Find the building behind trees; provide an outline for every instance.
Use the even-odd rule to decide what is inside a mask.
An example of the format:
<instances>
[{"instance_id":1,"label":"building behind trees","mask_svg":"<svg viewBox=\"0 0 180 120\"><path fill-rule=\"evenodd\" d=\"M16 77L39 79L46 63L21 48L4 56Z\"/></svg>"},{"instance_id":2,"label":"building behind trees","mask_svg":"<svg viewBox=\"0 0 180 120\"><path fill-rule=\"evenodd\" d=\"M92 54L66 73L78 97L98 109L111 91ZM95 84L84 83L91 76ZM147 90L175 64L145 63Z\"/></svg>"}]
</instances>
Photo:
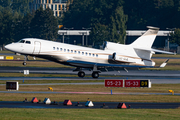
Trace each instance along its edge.
<instances>
[{"instance_id":1,"label":"building behind trees","mask_svg":"<svg viewBox=\"0 0 180 120\"><path fill-rule=\"evenodd\" d=\"M43 8L44 9L48 8L48 7L53 10L54 14L54 16L61 17L62 17L63 13L67 11L68 7L68 3L69 4L71 3L67 0L33 0L33 1L30 5L30 10L33 11L33 10L35 11L40 8L41 5Z\"/></svg>"}]
</instances>

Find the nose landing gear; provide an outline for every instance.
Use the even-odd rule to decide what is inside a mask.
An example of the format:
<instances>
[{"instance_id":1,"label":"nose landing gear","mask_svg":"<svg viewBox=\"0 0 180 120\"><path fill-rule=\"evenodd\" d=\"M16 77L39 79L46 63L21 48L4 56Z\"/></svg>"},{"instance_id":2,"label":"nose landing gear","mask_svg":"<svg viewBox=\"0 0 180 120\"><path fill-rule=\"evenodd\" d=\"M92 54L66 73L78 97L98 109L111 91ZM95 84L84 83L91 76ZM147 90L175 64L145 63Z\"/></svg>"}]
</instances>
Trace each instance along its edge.
<instances>
[{"instance_id":1,"label":"nose landing gear","mask_svg":"<svg viewBox=\"0 0 180 120\"><path fill-rule=\"evenodd\" d=\"M22 63L25 67L27 65L26 61L28 60L28 56L26 54L24 57L24 62Z\"/></svg>"}]
</instances>

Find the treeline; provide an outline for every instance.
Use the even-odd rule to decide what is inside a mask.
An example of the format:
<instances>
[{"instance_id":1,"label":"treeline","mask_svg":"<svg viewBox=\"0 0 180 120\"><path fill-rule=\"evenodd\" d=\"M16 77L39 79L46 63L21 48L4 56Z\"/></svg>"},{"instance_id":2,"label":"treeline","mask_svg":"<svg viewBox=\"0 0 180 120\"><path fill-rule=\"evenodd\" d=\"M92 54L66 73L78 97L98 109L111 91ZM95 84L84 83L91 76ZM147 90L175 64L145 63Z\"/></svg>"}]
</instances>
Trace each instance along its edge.
<instances>
[{"instance_id":1,"label":"treeline","mask_svg":"<svg viewBox=\"0 0 180 120\"><path fill-rule=\"evenodd\" d=\"M123 0L78 0L74 0L72 4L69 6L69 10L64 14L63 21L63 25L66 27L74 27L75 29L90 28L91 28L90 40L89 41L97 43L102 43L102 41L106 41L106 40L115 42L119 42L123 43L126 32L125 33L126 29L127 15L124 14L123 6L124 2Z\"/></svg>"},{"instance_id":2,"label":"treeline","mask_svg":"<svg viewBox=\"0 0 180 120\"><path fill-rule=\"evenodd\" d=\"M15 37L19 35L15 35L16 29L15 31L15 27L17 27L17 23L22 19L25 14L29 12L29 3L33 0L0 0L0 45L12 42L13 40L14 42Z\"/></svg>"},{"instance_id":3,"label":"treeline","mask_svg":"<svg viewBox=\"0 0 180 120\"><path fill-rule=\"evenodd\" d=\"M91 28L92 31L90 36L90 40L96 42L101 42L106 40L111 41L123 43L125 38L125 31L126 29L131 30L135 30L142 29L147 30L146 26L151 26L160 27L160 29L173 28L180 28L180 1L178 0L82 0L74 0L74 3L70 5L69 11L65 13L63 20L64 27L65 26L69 27L73 27L76 29L82 29L82 27L87 28Z\"/></svg>"},{"instance_id":4,"label":"treeline","mask_svg":"<svg viewBox=\"0 0 180 120\"><path fill-rule=\"evenodd\" d=\"M124 7L124 11L128 16L127 28L131 30L138 29L143 29L148 25L160 27L160 29L166 30L164 29L169 28L180 28L180 1L178 0L124 0L125 2Z\"/></svg>"},{"instance_id":5,"label":"treeline","mask_svg":"<svg viewBox=\"0 0 180 120\"><path fill-rule=\"evenodd\" d=\"M52 10L48 8L45 10L44 11L42 7L36 11L30 13L30 11L22 11L18 12L19 9L12 9L14 8L7 5L7 7L4 6L3 8L1 5L0 18L0 45L6 44L8 43L15 42L23 38L28 38L28 37L45 39L52 40L54 40L55 41L57 37L58 23L57 19L58 18L54 17L54 14ZM3 5L5 4L6 6L5 2Z\"/></svg>"},{"instance_id":6,"label":"treeline","mask_svg":"<svg viewBox=\"0 0 180 120\"><path fill-rule=\"evenodd\" d=\"M0 0L0 45L9 43L27 37L39 38L52 40L56 40L57 36L57 29L58 21L63 21L58 23L63 25L68 28L80 29L84 28L87 29L91 29L91 34L88 40L94 43L100 43L100 44L104 41L110 41L124 43L124 39L127 37L125 33L126 29L131 30L146 29L146 26L152 26L159 27L162 29L171 28L180 28L180 0L73 0L73 3L68 6L68 10L61 19L53 16L53 11L49 9L44 10L41 8L38 10L30 13L29 8L29 4L33 0ZM175 33L178 35L174 35L178 41L180 32L176 29ZM174 42L176 40L172 38Z\"/></svg>"}]
</instances>

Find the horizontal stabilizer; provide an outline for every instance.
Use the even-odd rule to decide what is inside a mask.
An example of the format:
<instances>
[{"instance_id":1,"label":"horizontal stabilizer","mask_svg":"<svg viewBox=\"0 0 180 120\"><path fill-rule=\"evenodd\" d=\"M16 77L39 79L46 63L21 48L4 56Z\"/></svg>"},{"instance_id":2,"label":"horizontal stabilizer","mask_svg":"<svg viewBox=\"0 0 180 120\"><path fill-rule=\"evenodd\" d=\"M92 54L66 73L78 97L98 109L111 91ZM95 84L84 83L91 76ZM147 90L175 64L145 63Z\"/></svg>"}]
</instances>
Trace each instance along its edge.
<instances>
[{"instance_id":1,"label":"horizontal stabilizer","mask_svg":"<svg viewBox=\"0 0 180 120\"><path fill-rule=\"evenodd\" d=\"M165 51L155 49L149 48L135 48L133 49L138 49L139 50L153 52L151 51L155 52L167 54L174 54L175 56L176 53Z\"/></svg>"},{"instance_id":2,"label":"horizontal stabilizer","mask_svg":"<svg viewBox=\"0 0 180 120\"><path fill-rule=\"evenodd\" d=\"M152 49L152 51L160 53L171 54L177 55L176 54L176 53L165 51L154 49Z\"/></svg>"}]
</instances>

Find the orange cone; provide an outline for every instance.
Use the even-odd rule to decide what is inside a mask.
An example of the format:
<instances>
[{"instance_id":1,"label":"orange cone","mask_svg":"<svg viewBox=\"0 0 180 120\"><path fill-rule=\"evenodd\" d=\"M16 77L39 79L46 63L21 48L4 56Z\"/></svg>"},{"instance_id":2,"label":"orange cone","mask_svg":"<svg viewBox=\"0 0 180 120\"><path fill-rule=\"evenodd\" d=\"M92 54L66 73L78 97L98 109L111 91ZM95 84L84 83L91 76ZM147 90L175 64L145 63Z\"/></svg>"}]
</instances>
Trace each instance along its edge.
<instances>
[{"instance_id":1,"label":"orange cone","mask_svg":"<svg viewBox=\"0 0 180 120\"><path fill-rule=\"evenodd\" d=\"M125 104L126 103L119 103L117 107L117 108L121 108L122 110L122 108L126 109L127 108Z\"/></svg>"},{"instance_id":2,"label":"orange cone","mask_svg":"<svg viewBox=\"0 0 180 120\"><path fill-rule=\"evenodd\" d=\"M39 100L35 97L34 96L31 102L33 103L37 103L38 101Z\"/></svg>"},{"instance_id":3,"label":"orange cone","mask_svg":"<svg viewBox=\"0 0 180 120\"><path fill-rule=\"evenodd\" d=\"M63 103L63 105L72 105L72 102L69 100L65 100Z\"/></svg>"}]
</instances>

